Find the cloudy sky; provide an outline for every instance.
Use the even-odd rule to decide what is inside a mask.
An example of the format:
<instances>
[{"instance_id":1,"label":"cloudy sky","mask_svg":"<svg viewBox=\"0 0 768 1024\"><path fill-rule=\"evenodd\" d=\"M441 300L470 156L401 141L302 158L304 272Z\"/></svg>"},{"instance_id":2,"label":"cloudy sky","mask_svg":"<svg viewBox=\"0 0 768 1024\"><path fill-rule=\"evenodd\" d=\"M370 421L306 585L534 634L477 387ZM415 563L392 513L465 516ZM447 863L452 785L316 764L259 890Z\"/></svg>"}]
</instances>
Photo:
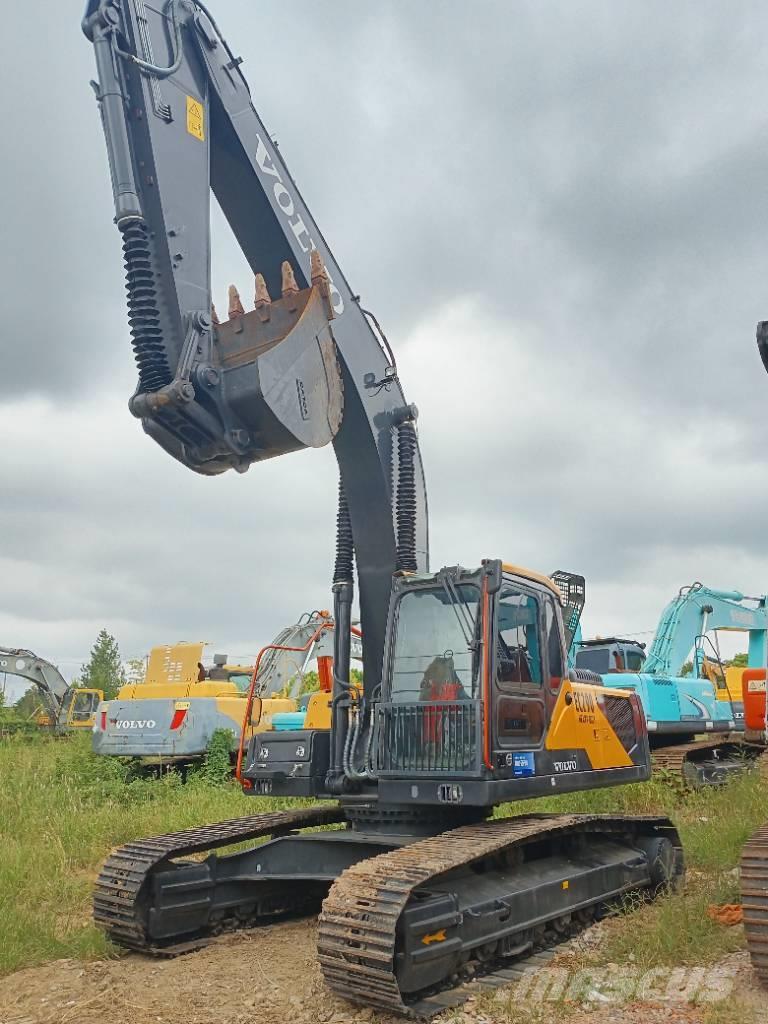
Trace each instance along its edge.
<instances>
[{"instance_id":1,"label":"cloudy sky","mask_svg":"<svg viewBox=\"0 0 768 1024\"><path fill-rule=\"evenodd\" d=\"M433 566L497 556L547 571L560 567L583 572L588 582L586 633L652 631L663 603L693 579L754 594L768 590L764 510L768 501L768 384L754 344L755 322L768 315L768 117L765 52L768 11L760 2L507 0L365 0L217 0L214 14L244 65L256 102L349 280L388 330L409 401L417 402L430 498ZM329 604L336 470L331 450L304 452L253 469L246 475L203 479L180 467L144 436L125 405L135 382L124 307L122 267L100 124L91 89L93 52L80 32L81 0L40 0L33 19L20 3L5 11L6 52L0 66L3 109L2 382L0 389L0 645L30 647L74 675L102 624L115 634L126 659L174 639L201 639L246 658L303 609ZM250 272L218 220L212 274L220 307L231 280L249 290Z\"/></svg>"}]
</instances>

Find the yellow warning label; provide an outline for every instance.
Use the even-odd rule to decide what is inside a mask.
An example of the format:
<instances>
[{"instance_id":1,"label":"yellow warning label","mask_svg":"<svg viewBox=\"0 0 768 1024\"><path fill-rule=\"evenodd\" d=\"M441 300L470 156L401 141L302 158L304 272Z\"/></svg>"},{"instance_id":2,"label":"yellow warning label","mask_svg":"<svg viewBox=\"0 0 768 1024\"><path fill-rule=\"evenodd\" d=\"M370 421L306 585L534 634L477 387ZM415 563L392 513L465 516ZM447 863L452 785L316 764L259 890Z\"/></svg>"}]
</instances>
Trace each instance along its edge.
<instances>
[{"instance_id":1,"label":"yellow warning label","mask_svg":"<svg viewBox=\"0 0 768 1024\"><path fill-rule=\"evenodd\" d=\"M202 104L191 97L187 95L187 131L201 141L205 140L204 113L204 109Z\"/></svg>"},{"instance_id":2,"label":"yellow warning label","mask_svg":"<svg viewBox=\"0 0 768 1024\"><path fill-rule=\"evenodd\" d=\"M442 942L446 941L446 934L444 929L433 933L424 935L421 940L423 945L429 945L435 942Z\"/></svg>"}]
</instances>

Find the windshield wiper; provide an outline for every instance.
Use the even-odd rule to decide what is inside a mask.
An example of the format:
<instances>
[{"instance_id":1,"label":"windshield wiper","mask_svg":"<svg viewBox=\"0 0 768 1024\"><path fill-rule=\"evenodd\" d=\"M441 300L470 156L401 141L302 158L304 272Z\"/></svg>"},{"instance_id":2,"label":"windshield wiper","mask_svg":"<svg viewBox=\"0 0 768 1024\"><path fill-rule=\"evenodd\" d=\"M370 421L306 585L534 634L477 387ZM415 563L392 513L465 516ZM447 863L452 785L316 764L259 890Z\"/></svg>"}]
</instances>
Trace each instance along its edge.
<instances>
[{"instance_id":1,"label":"windshield wiper","mask_svg":"<svg viewBox=\"0 0 768 1024\"><path fill-rule=\"evenodd\" d=\"M476 622L466 603L459 594L452 580L445 578L441 581L445 591L448 596L455 615L462 631L463 637L468 649L474 650L476 646L475 636Z\"/></svg>"}]
</instances>

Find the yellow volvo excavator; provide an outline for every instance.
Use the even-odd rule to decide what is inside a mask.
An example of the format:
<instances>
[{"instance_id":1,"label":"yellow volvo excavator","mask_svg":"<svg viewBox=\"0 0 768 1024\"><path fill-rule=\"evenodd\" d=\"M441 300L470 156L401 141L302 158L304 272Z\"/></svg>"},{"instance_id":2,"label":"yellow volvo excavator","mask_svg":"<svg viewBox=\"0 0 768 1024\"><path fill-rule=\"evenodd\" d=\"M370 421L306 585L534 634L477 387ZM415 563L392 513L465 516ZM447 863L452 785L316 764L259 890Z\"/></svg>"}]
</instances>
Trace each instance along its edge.
<instances>
[{"instance_id":1,"label":"yellow volvo excavator","mask_svg":"<svg viewBox=\"0 0 768 1024\"><path fill-rule=\"evenodd\" d=\"M93 688L82 688L68 684L56 666L31 651L23 649L0 647L0 674L16 676L33 684L40 694L41 708L35 719L37 725L58 735L89 730L94 726L97 706L103 699L103 691Z\"/></svg>"},{"instance_id":2,"label":"yellow volvo excavator","mask_svg":"<svg viewBox=\"0 0 768 1024\"><path fill-rule=\"evenodd\" d=\"M648 737L637 694L607 688L595 675L567 671L567 653L584 600L584 578L561 571L550 578L491 557L474 566L429 567L426 490L416 429L417 408L407 403L389 342L346 281L253 104L242 70L206 5L196 0L147 5L141 0L89 0L83 26L95 52L99 80L95 85L109 153L117 226L123 240L131 331L140 380L129 405L149 436L186 467L209 476L302 449L333 444L340 470L336 563L333 578L335 632L330 729L301 728L243 738L238 776L257 804L254 816L131 843L106 860L95 887L94 917L117 943L145 952L178 953L203 943L212 931L249 925L280 914L321 910L317 954L328 986L351 1001L402 1014L430 1016L455 1000L454 983L465 969L490 970L578 928L628 892L656 893L681 878L683 858L678 834L666 817L568 814L492 818L493 807L506 801L645 780L650 776ZM211 308L208 187L213 191L255 275L253 306L248 312L234 287L224 323ZM350 620L356 580L364 640L362 688L353 686L350 674ZM269 812L257 808L259 797L317 797L316 806ZM472 432L472 400L456 391L454 407ZM269 523L254 515L254 527L264 534L267 557ZM283 580L299 579L300 567L286 567Z\"/></svg>"},{"instance_id":3,"label":"yellow volvo excavator","mask_svg":"<svg viewBox=\"0 0 768 1024\"><path fill-rule=\"evenodd\" d=\"M264 732L305 721L305 715L320 728L330 728L330 708L322 684L328 680L333 646L333 621L328 612L313 612L302 615L298 622L282 630L273 642L260 651L254 666L228 664L226 655L214 655L213 666L203 666L204 643L181 643L153 648L149 655L145 681L123 686L114 700L100 704L94 723L93 750L100 755L138 758L146 766L185 766L203 758L216 729L231 732L233 753L243 733ZM320 672L318 693L304 693L304 681L311 666L317 662ZM361 638L353 636L353 656L361 658Z\"/></svg>"}]
</instances>

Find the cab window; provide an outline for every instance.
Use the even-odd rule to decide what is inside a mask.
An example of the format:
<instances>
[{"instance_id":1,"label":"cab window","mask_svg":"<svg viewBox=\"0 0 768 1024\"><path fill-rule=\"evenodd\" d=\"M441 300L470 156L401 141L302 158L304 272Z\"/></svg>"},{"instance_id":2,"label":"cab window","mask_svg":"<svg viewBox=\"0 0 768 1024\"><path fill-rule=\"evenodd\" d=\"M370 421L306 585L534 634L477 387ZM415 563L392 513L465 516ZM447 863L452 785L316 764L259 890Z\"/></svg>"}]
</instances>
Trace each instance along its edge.
<instances>
[{"instance_id":1,"label":"cab window","mask_svg":"<svg viewBox=\"0 0 768 1024\"><path fill-rule=\"evenodd\" d=\"M626 657L627 669L631 672L641 672L645 658L644 653L639 650L626 650Z\"/></svg>"},{"instance_id":2,"label":"cab window","mask_svg":"<svg viewBox=\"0 0 768 1024\"><path fill-rule=\"evenodd\" d=\"M474 585L460 584L450 589L446 587L422 588L404 593L399 602L392 665L392 684L391 699L396 702L462 700L474 698L477 690L478 664L476 634L479 628L478 613L480 592Z\"/></svg>"},{"instance_id":3,"label":"cab window","mask_svg":"<svg viewBox=\"0 0 768 1024\"><path fill-rule=\"evenodd\" d=\"M538 638L538 601L533 597L505 587L499 597L497 609L496 656L496 680L500 689L510 691L541 687L542 678L541 655Z\"/></svg>"},{"instance_id":4,"label":"cab window","mask_svg":"<svg viewBox=\"0 0 768 1024\"><path fill-rule=\"evenodd\" d=\"M547 641L549 684L554 690L559 686L564 675L564 668L563 664L561 638L554 604L552 600L548 599L545 605L545 625Z\"/></svg>"},{"instance_id":5,"label":"cab window","mask_svg":"<svg viewBox=\"0 0 768 1024\"><path fill-rule=\"evenodd\" d=\"M250 687L251 679L252 678L251 674L237 673L229 673L228 680L241 692L246 693Z\"/></svg>"}]
</instances>

